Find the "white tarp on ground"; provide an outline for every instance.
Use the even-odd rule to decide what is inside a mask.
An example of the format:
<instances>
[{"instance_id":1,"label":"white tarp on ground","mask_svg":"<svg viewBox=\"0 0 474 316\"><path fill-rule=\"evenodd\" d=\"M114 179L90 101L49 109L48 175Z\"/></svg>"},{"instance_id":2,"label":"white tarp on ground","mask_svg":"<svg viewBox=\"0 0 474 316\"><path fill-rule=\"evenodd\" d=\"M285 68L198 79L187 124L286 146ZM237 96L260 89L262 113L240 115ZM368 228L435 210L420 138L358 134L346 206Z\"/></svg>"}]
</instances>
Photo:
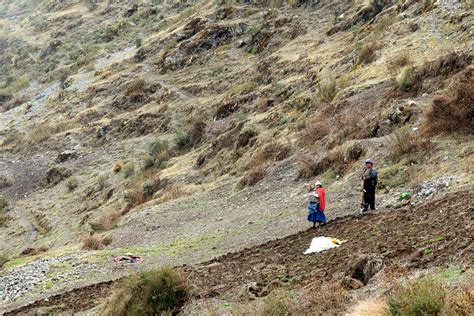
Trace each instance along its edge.
<instances>
[{"instance_id":1,"label":"white tarp on ground","mask_svg":"<svg viewBox=\"0 0 474 316\"><path fill-rule=\"evenodd\" d=\"M304 254L308 254L316 252L320 252L326 250L339 247L341 242L337 239L328 237L317 237L312 239L310 246L304 253Z\"/></svg>"}]
</instances>

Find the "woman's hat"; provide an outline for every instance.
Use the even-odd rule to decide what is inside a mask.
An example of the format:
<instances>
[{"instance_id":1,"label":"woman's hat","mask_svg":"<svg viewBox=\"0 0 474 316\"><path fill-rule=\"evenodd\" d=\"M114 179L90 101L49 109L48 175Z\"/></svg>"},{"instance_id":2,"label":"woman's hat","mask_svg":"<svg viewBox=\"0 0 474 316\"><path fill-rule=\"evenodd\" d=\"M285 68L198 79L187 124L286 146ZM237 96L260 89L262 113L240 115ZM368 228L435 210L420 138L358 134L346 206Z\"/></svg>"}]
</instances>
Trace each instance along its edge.
<instances>
[{"instance_id":1,"label":"woman's hat","mask_svg":"<svg viewBox=\"0 0 474 316\"><path fill-rule=\"evenodd\" d=\"M320 180L317 180L315 184L315 186L319 186L317 185L322 186L322 184Z\"/></svg>"}]
</instances>

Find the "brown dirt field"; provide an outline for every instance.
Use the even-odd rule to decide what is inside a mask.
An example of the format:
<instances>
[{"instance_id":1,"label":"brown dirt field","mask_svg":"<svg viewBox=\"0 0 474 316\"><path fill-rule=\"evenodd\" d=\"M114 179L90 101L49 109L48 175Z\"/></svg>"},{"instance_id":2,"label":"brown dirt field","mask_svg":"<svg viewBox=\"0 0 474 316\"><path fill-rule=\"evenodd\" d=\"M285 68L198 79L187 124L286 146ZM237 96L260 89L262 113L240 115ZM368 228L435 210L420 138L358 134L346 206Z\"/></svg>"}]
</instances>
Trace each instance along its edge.
<instances>
[{"instance_id":1,"label":"brown dirt field","mask_svg":"<svg viewBox=\"0 0 474 316\"><path fill-rule=\"evenodd\" d=\"M362 254L382 256L386 267L395 263L404 265L407 271L458 264L472 265L474 261L473 237L474 233L473 191L468 190L449 194L444 197L415 206L391 211L381 211L360 216L349 216L333 220L327 227L308 230L234 253L230 253L201 264L193 266L184 266L177 268L185 274L196 289L198 298L212 297L239 293L245 285L255 281L264 287L283 273L285 278L292 280L291 287L301 288L312 283L320 284L341 281L345 272ZM73 290L51 298L47 301L43 300L10 312L5 315L17 315L29 313L40 307L61 305L61 310L75 312L90 308L108 294L112 281ZM348 241L337 249L317 254L303 255L312 238L318 236L329 236Z\"/></svg>"}]
</instances>

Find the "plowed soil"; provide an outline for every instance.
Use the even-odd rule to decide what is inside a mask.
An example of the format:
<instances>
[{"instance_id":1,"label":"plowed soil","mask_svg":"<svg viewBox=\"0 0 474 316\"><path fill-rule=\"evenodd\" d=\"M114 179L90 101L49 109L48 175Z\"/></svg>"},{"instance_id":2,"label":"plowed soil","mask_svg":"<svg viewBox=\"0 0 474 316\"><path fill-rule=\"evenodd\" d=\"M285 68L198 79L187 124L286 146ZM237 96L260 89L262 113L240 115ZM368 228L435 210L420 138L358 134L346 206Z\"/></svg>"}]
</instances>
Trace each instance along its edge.
<instances>
[{"instance_id":1,"label":"plowed soil","mask_svg":"<svg viewBox=\"0 0 474 316\"><path fill-rule=\"evenodd\" d=\"M473 238L474 232L473 191L463 191L418 205L396 210L385 210L360 216L349 216L332 221L326 227L309 230L238 252L225 255L199 265L178 267L198 290L199 297L208 297L235 294L250 283L256 282L263 287L277 279L292 279L291 286L297 288L316 282L322 283L339 281L349 268L362 254L373 255L383 258L385 266L395 263L404 265L407 270L413 270L457 264L472 265L474 258ZM6 315L16 315L28 313L41 306L53 306L62 305L61 310L76 312L90 308L108 294L111 283L104 283L69 292L16 310ZM332 236L346 241L339 248L316 254L302 255L315 236Z\"/></svg>"}]
</instances>

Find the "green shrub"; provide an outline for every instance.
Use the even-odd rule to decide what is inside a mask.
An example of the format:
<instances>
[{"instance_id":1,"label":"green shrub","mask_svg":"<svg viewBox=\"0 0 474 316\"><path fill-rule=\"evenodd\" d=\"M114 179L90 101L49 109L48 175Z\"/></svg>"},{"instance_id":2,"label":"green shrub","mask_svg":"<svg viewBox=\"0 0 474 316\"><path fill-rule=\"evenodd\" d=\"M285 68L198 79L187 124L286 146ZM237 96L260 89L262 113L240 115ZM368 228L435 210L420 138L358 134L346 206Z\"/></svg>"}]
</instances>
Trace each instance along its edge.
<instances>
[{"instance_id":1,"label":"green shrub","mask_svg":"<svg viewBox=\"0 0 474 316\"><path fill-rule=\"evenodd\" d=\"M188 286L186 280L179 274L173 270L168 268L164 268L159 270L144 272L138 275L127 277L121 283L119 288L112 295L106 303L102 311L101 315L152 315L177 314L188 298L189 294Z\"/></svg>"},{"instance_id":2,"label":"green shrub","mask_svg":"<svg viewBox=\"0 0 474 316\"><path fill-rule=\"evenodd\" d=\"M392 294L388 299L389 313L391 315L437 315L441 313L445 304L446 290L444 286L440 281L430 277L426 277L406 283L402 285L397 286Z\"/></svg>"},{"instance_id":3,"label":"green shrub","mask_svg":"<svg viewBox=\"0 0 474 316\"><path fill-rule=\"evenodd\" d=\"M148 197L153 195L154 191L153 183L149 180L147 180L143 183L142 190L143 194Z\"/></svg>"},{"instance_id":4,"label":"green shrub","mask_svg":"<svg viewBox=\"0 0 474 316\"><path fill-rule=\"evenodd\" d=\"M186 130L182 129L177 129L174 134L173 137L174 142L177 147L177 148L181 150L186 148L191 144L192 140L191 136Z\"/></svg>"},{"instance_id":5,"label":"green shrub","mask_svg":"<svg viewBox=\"0 0 474 316\"><path fill-rule=\"evenodd\" d=\"M251 92L257 87L257 83L253 81L249 81L242 83L234 86L230 89L227 95L231 97L232 96L246 94Z\"/></svg>"},{"instance_id":6,"label":"green shrub","mask_svg":"<svg viewBox=\"0 0 474 316\"><path fill-rule=\"evenodd\" d=\"M4 212L8 211L9 207L9 205L8 201L6 197L2 195L0 195L0 213L3 212Z\"/></svg>"},{"instance_id":7,"label":"green shrub","mask_svg":"<svg viewBox=\"0 0 474 316\"><path fill-rule=\"evenodd\" d=\"M404 66L401 71L397 77L396 80L399 88L403 90L408 90L413 84L413 67L411 66Z\"/></svg>"},{"instance_id":8,"label":"green shrub","mask_svg":"<svg viewBox=\"0 0 474 316\"><path fill-rule=\"evenodd\" d=\"M169 149L169 144L168 142L164 140L156 139L150 143L148 151L150 156L152 157L156 157L159 154Z\"/></svg>"}]
</instances>

